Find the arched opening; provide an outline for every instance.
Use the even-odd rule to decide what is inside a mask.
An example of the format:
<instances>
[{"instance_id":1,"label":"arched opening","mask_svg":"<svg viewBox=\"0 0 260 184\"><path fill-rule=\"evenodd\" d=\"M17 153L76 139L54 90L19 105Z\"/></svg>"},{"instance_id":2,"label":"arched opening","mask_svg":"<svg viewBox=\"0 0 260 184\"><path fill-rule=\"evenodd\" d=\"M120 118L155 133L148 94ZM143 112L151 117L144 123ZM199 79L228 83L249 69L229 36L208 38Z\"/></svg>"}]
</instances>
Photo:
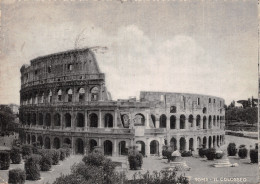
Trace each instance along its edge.
<instances>
[{"instance_id":1,"label":"arched opening","mask_svg":"<svg viewBox=\"0 0 260 184\"><path fill-rule=\"evenodd\" d=\"M60 114L56 113L54 116L54 125L57 126L61 126L61 119Z\"/></svg>"},{"instance_id":2,"label":"arched opening","mask_svg":"<svg viewBox=\"0 0 260 184\"><path fill-rule=\"evenodd\" d=\"M78 138L76 141L76 145L75 146L76 148L75 153L78 154L84 154L84 143L82 139Z\"/></svg>"},{"instance_id":3,"label":"arched opening","mask_svg":"<svg viewBox=\"0 0 260 184\"><path fill-rule=\"evenodd\" d=\"M193 128L193 115L189 115L189 119L188 120L190 129L192 126Z\"/></svg>"},{"instance_id":4,"label":"arched opening","mask_svg":"<svg viewBox=\"0 0 260 184\"><path fill-rule=\"evenodd\" d=\"M207 137L203 137L203 147L206 147L207 145Z\"/></svg>"},{"instance_id":5,"label":"arched opening","mask_svg":"<svg viewBox=\"0 0 260 184\"><path fill-rule=\"evenodd\" d=\"M45 117L45 125L47 126L51 126L51 117L50 113L47 113Z\"/></svg>"},{"instance_id":6,"label":"arched opening","mask_svg":"<svg viewBox=\"0 0 260 184\"><path fill-rule=\"evenodd\" d=\"M127 114L123 114L122 116L121 114L121 118L124 128L129 128L129 123L130 125L129 121L130 123L129 116Z\"/></svg>"},{"instance_id":7,"label":"arched opening","mask_svg":"<svg viewBox=\"0 0 260 184\"><path fill-rule=\"evenodd\" d=\"M213 119L213 125L215 128L216 124L216 116L214 114Z\"/></svg>"},{"instance_id":8,"label":"arched opening","mask_svg":"<svg viewBox=\"0 0 260 184\"><path fill-rule=\"evenodd\" d=\"M154 115L152 113L151 115L151 119L153 124L153 128L156 128L156 119Z\"/></svg>"},{"instance_id":9,"label":"arched opening","mask_svg":"<svg viewBox=\"0 0 260 184\"><path fill-rule=\"evenodd\" d=\"M219 141L219 135L217 135L217 146L219 147L220 146Z\"/></svg>"},{"instance_id":10,"label":"arched opening","mask_svg":"<svg viewBox=\"0 0 260 184\"><path fill-rule=\"evenodd\" d=\"M180 129L185 129L185 119L186 119L184 115L181 115L180 118Z\"/></svg>"},{"instance_id":11,"label":"arched opening","mask_svg":"<svg viewBox=\"0 0 260 184\"><path fill-rule=\"evenodd\" d=\"M31 142L31 138L29 134L27 136L27 144L30 144Z\"/></svg>"},{"instance_id":12,"label":"arched opening","mask_svg":"<svg viewBox=\"0 0 260 184\"><path fill-rule=\"evenodd\" d=\"M206 129L207 128L206 123L207 123L207 119L205 115L203 118L203 129Z\"/></svg>"},{"instance_id":13,"label":"arched opening","mask_svg":"<svg viewBox=\"0 0 260 184\"><path fill-rule=\"evenodd\" d=\"M58 97L58 102L61 102L62 100L62 90L60 88L57 93Z\"/></svg>"},{"instance_id":14,"label":"arched opening","mask_svg":"<svg viewBox=\"0 0 260 184\"><path fill-rule=\"evenodd\" d=\"M159 142L156 140L154 140L150 142L150 154L153 155L159 155Z\"/></svg>"},{"instance_id":15,"label":"arched opening","mask_svg":"<svg viewBox=\"0 0 260 184\"><path fill-rule=\"evenodd\" d=\"M105 114L104 120L105 118L105 123L104 127L108 128L112 128L113 126L113 116L111 114L107 113L108 114Z\"/></svg>"},{"instance_id":16,"label":"arched opening","mask_svg":"<svg viewBox=\"0 0 260 184\"><path fill-rule=\"evenodd\" d=\"M90 152L92 152L97 145L97 141L93 139L92 138L89 142Z\"/></svg>"},{"instance_id":17,"label":"arched opening","mask_svg":"<svg viewBox=\"0 0 260 184\"><path fill-rule=\"evenodd\" d=\"M48 94L48 102L51 103L52 103L52 91L50 90Z\"/></svg>"},{"instance_id":18,"label":"arched opening","mask_svg":"<svg viewBox=\"0 0 260 184\"><path fill-rule=\"evenodd\" d=\"M181 153L183 151L185 151L186 145L186 141L184 137L181 137L180 140L180 149Z\"/></svg>"},{"instance_id":19,"label":"arched opening","mask_svg":"<svg viewBox=\"0 0 260 184\"><path fill-rule=\"evenodd\" d=\"M176 106L171 106L170 109L170 113L176 113Z\"/></svg>"},{"instance_id":20,"label":"arched opening","mask_svg":"<svg viewBox=\"0 0 260 184\"><path fill-rule=\"evenodd\" d=\"M203 114L206 114L207 112L207 108L205 106L203 109Z\"/></svg>"},{"instance_id":21,"label":"arched opening","mask_svg":"<svg viewBox=\"0 0 260 184\"><path fill-rule=\"evenodd\" d=\"M85 89L84 88L80 88L78 91L79 95L79 97L78 101L80 102L84 102L85 100Z\"/></svg>"},{"instance_id":22,"label":"arched opening","mask_svg":"<svg viewBox=\"0 0 260 184\"><path fill-rule=\"evenodd\" d=\"M53 146L55 149L59 149L60 147L60 139L56 137L54 139Z\"/></svg>"},{"instance_id":23,"label":"arched opening","mask_svg":"<svg viewBox=\"0 0 260 184\"><path fill-rule=\"evenodd\" d=\"M213 117L209 116L209 129L212 129L212 118Z\"/></svg>"},{"instance_id":24,"label":"arched opening","mask_svg":"<svg viewBox=\"0 0 260 184\"><path fill-rule=\"evenodd\" d=\"M127 155L128 153L128 149L126 147L126 141L120 141L119 144L119 155Z\"/></svg>"},{"instance_id":25,"label":"arched opening","mask_svg":"<svg viewBox=\"0 0 260 184\"><path fill-rule=\"evenodd\" d=\"M81 113L77 113L77 127L84 127L85 122L84 117L85 116Z\"/></svg>"},{"instance_id":26,"label":"arched opening","mask_svg":"<svg viewBox=\"0 0 260 184\"><path fill-rule=\"evenodd\" d=\"M201 128L200 127L201 118L200 115L197 115L196 120L196 124L197 128Z\"/></svg>"},{"instance_id":27,"label":"arched opening","mask_svg":"<svg viewBox=\"0 0 260 184\"><path fill-rule=\"evenodd\" d=\"M36 142L36 138L35 135L32 135L32 143L35 143Z\"/></svg>"},{"instance_id":28,"label":"arched opening","mask_svg":"<svg viewBox=\"0 0 260 184\"><path fill-rule=\"evenodd\" d=\"M201 138L199 137L197 137L197 148L201 148L202 147Z\"/></svg>"},{"instance_id":29,"label":"arched opening","mask_svg":"<svg viewBox=\"0 0 260 184\"><path fill-rule=\"evenodd\" d=\"M71 148L71 140L69 138L65 138L63 142L63 145L66 144Z\"/></svg>"},{"instance_id":30,"label":"arched opening","mask_svg":"<svg viewBox=\"0 0 260 184\"><path fill-rule=\"evenodd\" d=\"M166 123L167 119L166 115L162 114L160 117L160 126L159 124L160 128L166 128Z\"/></svg>"},{"instance_id":31,"label":"arched opening","mask_svg":"<svg viewBox=\"0 0 260 184\"><path fill-rule=\"evenodd\" d=\"M170 119L170 129L176 129L176 117L175 116L171 116Z\"/></svg>"},{"instance_id":32,"label":"arched opening","mask_svg":"<svg viewBox=\"0 0 260 184\"><path fill-rule=\"evenodd\" d=\"M98 100L99 88L97 87L93 87L90 91L91 95L90 93L91 97L91 101L97 101Z\"/></svg>"},{"instance_id":33,"label":"arched opening","mask_svg":"<svg viewBox=\"0 0 260 184\"><path fill-rule=\"evenodd\" d=\"M29 112L27 115L27 124L30 125L31 123L31 114Z\"/></svg>"},{"instance_id":34,"label":"arched opening","mask_svg":"<svg viewBox=\"0 0 260 184\"><path fill-rule=\"evenodd\" d=\"M144 126L145 124L145 118L143 114L139 113L135 115L134 122L134 126Z\"/></svg>"},{"instance_id":35,"label":"arched opening","mask_svg":"<svg viewBox=\"0 0 260 184\"><path fill-rule=\"evenodd\" d=\"M67 102L72 102L72 97L73 93L72 89L68 89L67 92Z\"/></svg>"},{"instance_id":36,"label":"arched opening","mask_svg":"<svg viewBox=\"0 0 260 184\"><path fill-rule=\"evenodd\" d=\"M190 138L189 141L189 149L190 151L194 151L194 142L193 138Z\"/></svg>"},{"instance_id":37,"label":"arched opening","mask_svg":"<svg viewBox=\"0 0 260 184\"><path fill-rule=\"evenodd\" d=\"M43 114L41 112L39 115L39 125L43 125Z\"/></svg>"},{"instance_id":38,"label":"arched opening","mask_svg":"<svg viewBox=\"0 0 260 184\"><path fill-rule=\"evenodd\" d=\"M36 113L33 113L32 118L32 125L36 125Z\"/></svg>"},{"instance_id":39,"label":"arched opening","mask_svg":"<svg viewBox=\"0 0 260 184\"><path fill-rule=\"evenodd\" d=\"M65 116L65 127L71 127L71 115L68 113L66 113Z\"/></svg>"},{"instance_id":40,"label":"arched opening","mask_svg":"<svg viewBox=\"0 0 260 184\"><path fill-rule=\"evenodd\" d=\"M216 138L217 137L213 136L213 148L217 147L216 146Z\"/></svg>"},{"instance_id":41,"label":"arched opening","mask_svg":"<svg viewBox=\"0 0 260 184\"><path fill-rule=\"evenodd\" d=\"M217 116L217 124L218 128L220 123L219 122L219 116Z\"/></svg>"},{"instance_id":42,"label":"arched opening","mask_svg":"<svg viewBox=\"0 0 260 184\"><path fill-rule=\"evenodd\" d=\"M141 148L140 154L141 153L144 157L146 153L145 152L145 143L142 141L137 141L136 144L138 145L139 144Z\"/></svg>"},{"instance_id":43,"label":"arched opening","mask_svg":"<svg viewBox=\"0 0 260 184\"><path fill-rule=\"evenodd\" d=\"M105 142L104 140L104 155L107 155L112 156L113 145L111 141L110 140L106 140Z\"/></svg>"},{"instance_id":44,"label":"arched opening","mask_svg":"<svg viewBox=\"0 0 260 184\"><path fill-rule=\"evenodd\" d=\"M98 127L98 116L94 113L93 113L89 115L90 123L90 127Z\"/></svg>"},{"instance_id":45,"label":"arched opening","mask_svg":"<svg viewBox=\"0 0 260 184\"><path fill-rule=\"evenodd\" d=\"M50 149L51 147L50 142L50 138L48 137L46 137L44 143L44 148L46 149Z\"/></svg>"},{"instance_id":46,"label":"arched opening","mask_svg":"<svg viewBox=\"0 0 260 184\"><path fill-rule=\"evenodd\" d=\"M43 145L43 140L42 136L38 136L37 141L39 142L41 149Z\"/></svg>"},{"instance_id":47,"label":"arched opening","mask_svg":"<svg viewBox=\"0 0 260 184\"><path fill-rule=\"evenodd\" d=\"M175 137L171 138L170 143L170 147L171 147L173 151L177 150L177 142L175 138L173 138Z\"/></svg>"},{"instance_id":48,"label":"arched opening","mask_svg":"<svg viewBox=\"0 0 260 184\"><path fill-rule=\"evenodd\" d=\"M211 148L212 146L212 138L213 137L209 136L208 147Z\"/></svg>"}]
</instances>

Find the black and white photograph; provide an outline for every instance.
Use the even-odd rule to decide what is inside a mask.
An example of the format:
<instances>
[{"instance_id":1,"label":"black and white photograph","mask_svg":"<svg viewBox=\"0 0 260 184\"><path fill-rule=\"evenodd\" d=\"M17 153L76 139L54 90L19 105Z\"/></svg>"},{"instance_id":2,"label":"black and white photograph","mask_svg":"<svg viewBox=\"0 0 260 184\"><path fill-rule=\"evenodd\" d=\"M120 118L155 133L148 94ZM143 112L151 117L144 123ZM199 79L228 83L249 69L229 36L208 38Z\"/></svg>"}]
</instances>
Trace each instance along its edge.
<instances>
[{"instance_id":1,"label":"black and white photograph","mask_svg":"<svg viewBox=\"0 0 260 184\"><path fill-rule=\"evenodd\" d=\"M259 108L259 16L257 0L0 0L0 184L166 184L256 184L260 181L258 156L259 130L258 126Z\"/></svg>"}]
</instances>

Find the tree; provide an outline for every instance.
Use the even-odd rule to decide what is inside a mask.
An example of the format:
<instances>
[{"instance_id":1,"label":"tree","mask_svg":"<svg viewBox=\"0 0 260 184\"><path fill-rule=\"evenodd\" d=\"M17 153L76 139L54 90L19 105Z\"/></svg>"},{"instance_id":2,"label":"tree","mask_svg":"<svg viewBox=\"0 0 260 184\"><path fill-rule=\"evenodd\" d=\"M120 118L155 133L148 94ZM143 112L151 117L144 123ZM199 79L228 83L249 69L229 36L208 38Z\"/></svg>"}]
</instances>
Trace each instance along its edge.
<instances>
[{"instance_id":1,"label":"tree","mask_svg":"<svg viewBox=\"0 0 260 184\"><path fill-rule=\"evenodd\" d=\"M0 105L0 130L1 132L8 131L14 131L15 127L15 116L12 111L11 108L6 105Z\"/></svg>"}]
</instances>

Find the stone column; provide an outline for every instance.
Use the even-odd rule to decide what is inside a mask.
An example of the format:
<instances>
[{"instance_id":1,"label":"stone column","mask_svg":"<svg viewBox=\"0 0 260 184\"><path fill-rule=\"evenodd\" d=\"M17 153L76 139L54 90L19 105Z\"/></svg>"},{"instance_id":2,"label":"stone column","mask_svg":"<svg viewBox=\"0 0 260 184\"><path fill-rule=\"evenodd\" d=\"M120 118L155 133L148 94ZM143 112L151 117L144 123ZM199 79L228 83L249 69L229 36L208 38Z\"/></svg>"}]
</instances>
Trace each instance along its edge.
<instances>
[{"instance_id":1,"label":"stone column","mask_svg":"<svg viewBox=\"0 0 260 184\"><path fill-rule=\"evenodd\" d=\"M150 147L149 138L147 138L145 142L145 152L147 156L150 156Z\"/></svg>"},{"instance_id":2,"label":"stone column","mask_svg":"<svg viewBox=\"0 0 260 184\"><path fill-rule=\"evenodd\" d=\"M185 118L185 129L189 129L189 124L188 126L189 121L188 123L188 118Z\"/></svg>"},{"instance_id":3,"label":"stone column","mask_svg":"<svg viewBox=\"0 0 260 184\"><path fill-rule=\"evenodd\" d=\"M171 117L167 116L166 127L167 130L170 130L170 118Z\"/></svg>"},{"instance_id":4,"label":"stone column","mask_svg":"<svg viewBox=\"0 0 260 184\"><path fill-rule=\"evenodd\" d=\"M102 128L103 127L102 124L102 114L100 109L99 112L98 117L99 115L98 120L99 118L98 124L98 128Z\"/></svg>"},{"instance_id":5,"label":"stone column","mask_svg":"<svg viewBox=\"0 0 260 184\"><path fill-rule=\"evenodd\" d=\"M54 139L51 135L50 137L50 149L53 149L54 145L53 147Z\"/></svg>"},{"instance_id":6,"label":"stone column","mask_svg":"<svg viewBox=\"0 0 260 184\"><path fill-rule=\"evenodd\" d=\"M197 143L198 145L197 141L197 137L195 136L194 135L193 140L194 140L193 143L194 152L197 153Z\"/></svg>"},{"instance_id":7,"label":"stone column","mask_svg":"<svg viewBox=\"0 0 260 184\"><path fill-rule=\"evenodd\" d=\"M207 117L206 122L206 129L210 128L209 127L209 123L208 125L209 122Z\"/></svg>"},{"instance_id":8,"label":"stone column","mask_svg":"<svg viewBox=\"0 0 260 184\"><path fill-rule=\"evenodd\" d=\"M113 154L111 155L116 156L118 156L117 146L118 146L116 137L113 141Z\"/></svg>"},{"instance_id":9,"label":"stone column","mask_svg":"<svg viewBox=\"0 0 260 184\"><path fill-rule=\"evenodd\" d=\"M146 128L150 128L149 124L150 118L149 117L149 113L150 112L146 111L146 119L145 124L146 122Z\"/></svg>"},{"instance_id":10,"label":"stone column","mask_svg":"<svg viewBox=\"0 0 260 184\"><path fill-rule=\"evenodd\" d=\"M99 101L100 101L104 100L102 98L102 85L100 85L99 97Z\"/></svg>"},{"instance_id":11,"label":"stone column","mask_svg":"<svg viewBox=\"0 0 260 184\"><path fill-rule=\"evenodd\" d=\"M180 143L179 140L180 142L179 136L174 137L176 138L176 148L178 151L180 147Z\"/></svg>"},{"instance_id":12,"label":"stone column","mask_svg":"<svg viewBox=\"0 0 260 184\"><path fill-rule=\"evenodd\" d=\"M50 113L51 117L51 129L54 129L54 113Z\"/></svg>"},{"instance_id":13,"label":"stone column","mask_svg":"<svg viewBox=\"0 0 260 184\"><path fill-rule=\"evenodd\" d=\"M114 112L114 119L113 128L117 128L117 117L118 111L117 108Z\"/></svg>"},{"instance_id":14,"label":"stone column","mask_svg":"<svg viewBox=\"0 0 260 184\"><path fill-rule=\"evenodd\" d=\"M155 125L156 127L154 128L159 128L159 120L156 116L155 120L156 119Z\"/></svg>"},{"instance_id":15,"label":"stone column","mask_svg":"<svg viewBox=\"0 0 260 184\"><path fill-rule=\"evenodd\" d=\"M185 137L185 143L186 141L185 146L185 151L188 151L189 147L189 137Z\"/></svg>"},{"instance_id":16,"label":"stone column","mask_svg":"<svg viewBox=\"0 0 260 184\"><path fill-rule=\"evenodd\" d=\"M161 136L160 139L158 148L159 150L159 156L162 156L162 148L164 140Z\"/></svg>"},{"instance_id":17,"label":"stone column","mask_svg":"<svg viewBox=\"0 0 260 184\"><path fill-rule=\"evenodd\" d=\"M88 115L87 111L84 112L84 116L85 120L84 118L85 122L84 130L88 130Z\"/></svg>"},{"instance_id":18,"label":"stone column","mask_svg":"<svg viewBox=\"0 0 260 184\"><path fill-rule=\"evenodd\" d=\"M197 119L193 118L192 123L193 127L191 128L194 130L198 129L196 127L196 120Z\"/></svg>"},{"instance_id":19,"label":"stone column","mask_svg":"<svg viewBox=\"0 0 260 184\"><path fill-rule=\"evenodd\" d=\"M77 118L76 117L76 113L73 113L71 119L72 117L71 122L71 130L75 130L76 126L76 122L77 124L76 120Z\"/></svg>"},{"instance_id":20,"label":"stone column","mask_svg":"<svg viewBox=\"0 0 260 184\"><path fill-rule=\"evenodd\" d=\"M74 137L72 137L71 140L71 144L72 154L75 154L75 144Z\"/></svg>"},{"instance_id":21,"label":"stone column","mask_svg":"<svg viewBox=\"0 0 260 184\"><path fill-rule=\"evenodd\" d=\"M176 130L179 130L180 128L180 118L178 117L176 117Z\"/></svg>"},{"instance_id":22,"label":"stone column","mask_svg":"<svg viewBox=\"0 0 260 184\"><path fill-rule=\"evenodd\" d=\"M102 138L98 138L98 146L102 147Z\"/></svg>"}]
</instances>

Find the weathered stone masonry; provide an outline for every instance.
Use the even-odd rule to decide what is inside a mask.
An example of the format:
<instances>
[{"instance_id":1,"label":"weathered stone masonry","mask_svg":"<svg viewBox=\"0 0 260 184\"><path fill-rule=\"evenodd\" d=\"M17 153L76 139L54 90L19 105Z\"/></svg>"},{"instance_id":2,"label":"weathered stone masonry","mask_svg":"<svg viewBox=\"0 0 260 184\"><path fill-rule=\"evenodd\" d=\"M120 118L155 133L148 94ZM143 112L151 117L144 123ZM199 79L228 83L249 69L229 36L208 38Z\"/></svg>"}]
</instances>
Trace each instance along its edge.
<instances>
[{"instance_id":1,"label":"weathered stone masonry","mask_svg":"<svg viewBox=\"0 0 260 184\"><path fill-rule=\"evenodd\" d=\"M133 98L125 100L121 100L113 101L105 85L105 75L100 70L94 54L90 49L83 49L79 50L74 50L48 55L31 60L30 66L24 64L21 68L21 72L20 111L22 126L27 135L21 137L23 142L31 144L38 140L42 146L46 148L60 148L65 143L70 144L74 153L78 153L82 154L92 149L96 146L101 146L104 150L106 155L118 156L127 154L127 148L136 144L140 145L142 153L147 156L161 154L163 145L169 145L178 150L186 150L195 149L204 144L208 147L217 147L224 143L224 126L225 122L224 101L222 98L204 95L180 93L148 92L141 92L139 101Z\"/></svg>"}]
</instances>

